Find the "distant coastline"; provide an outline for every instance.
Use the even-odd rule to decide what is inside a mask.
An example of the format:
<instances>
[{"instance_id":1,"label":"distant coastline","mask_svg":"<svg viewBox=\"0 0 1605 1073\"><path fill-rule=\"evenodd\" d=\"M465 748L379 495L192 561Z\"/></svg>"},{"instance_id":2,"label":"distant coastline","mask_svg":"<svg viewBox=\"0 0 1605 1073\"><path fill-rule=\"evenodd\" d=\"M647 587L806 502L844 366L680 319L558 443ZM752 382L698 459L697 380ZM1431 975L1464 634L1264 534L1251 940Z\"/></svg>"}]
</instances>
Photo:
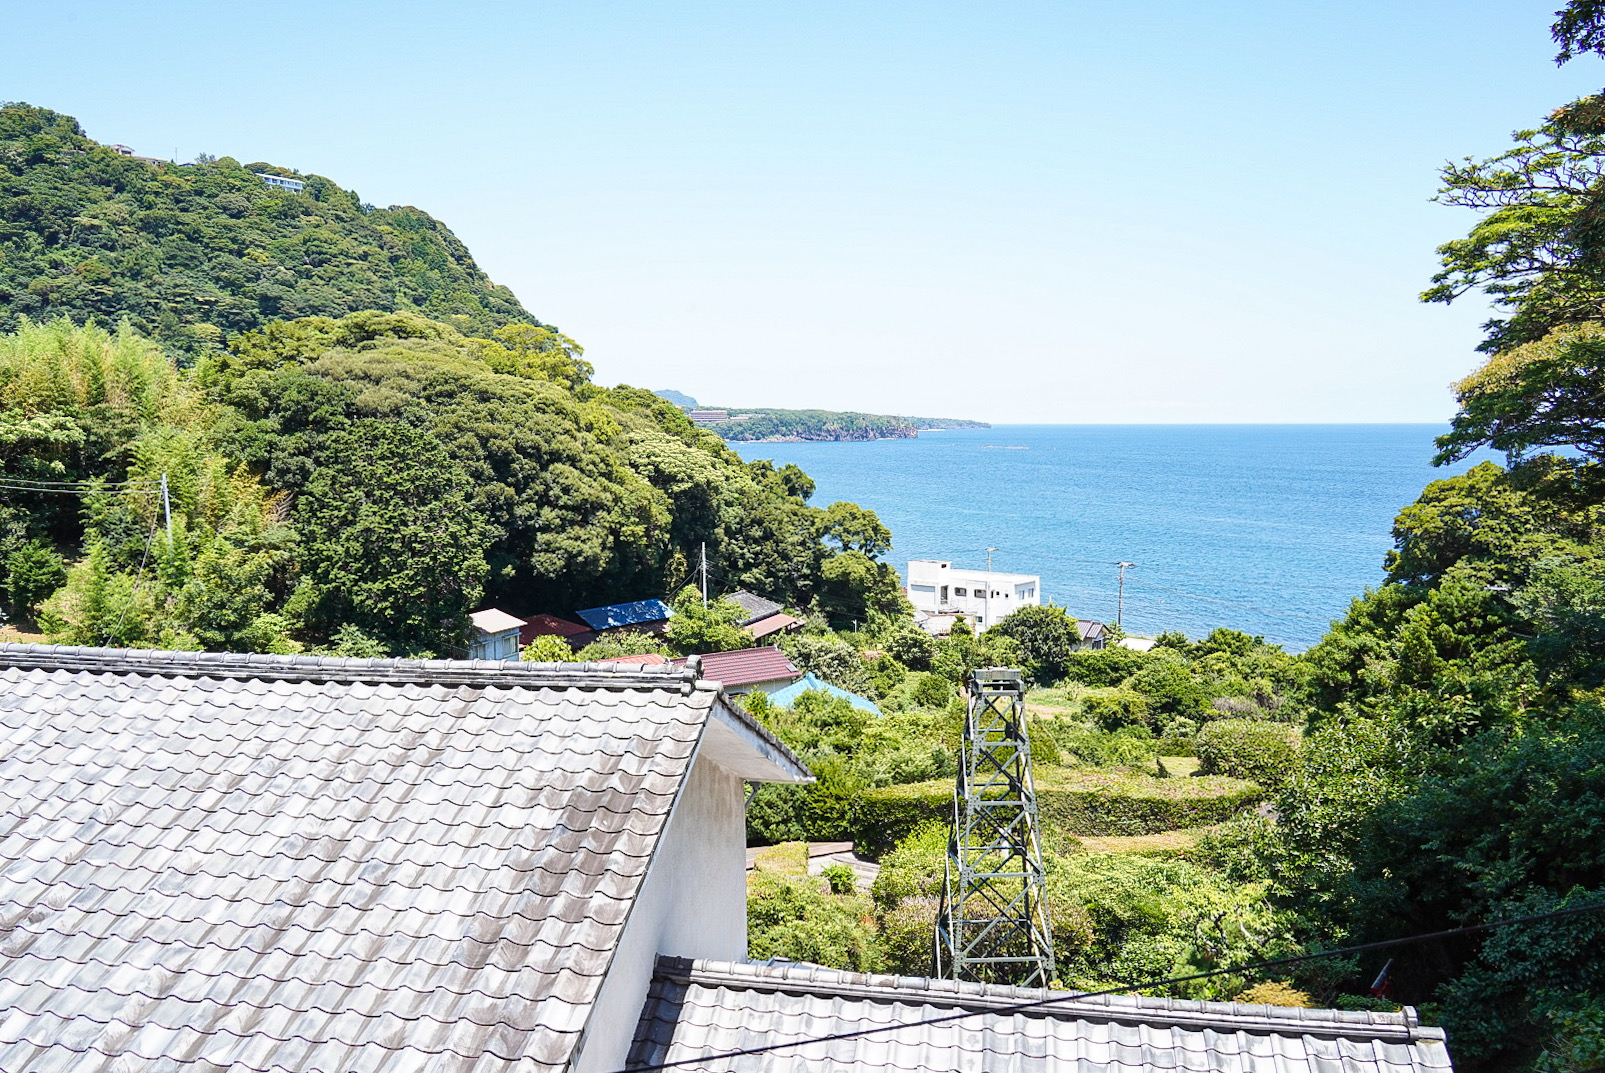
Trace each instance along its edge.
<instances>
[{"instance_id":1,"label":"distant coastline","mask_svg":"<svg viewBox=\"0 0 1605 1073\"><path fill-rule=\"evenodd\" d=\"M839 442L916 438L921 431L991 428L989 423L962 419L873 414L849 411L801 410L704 406L689 396L674 390L665 389L654 392L683 410L697 424L732 442Z\"/></svg>"}]
</instances>

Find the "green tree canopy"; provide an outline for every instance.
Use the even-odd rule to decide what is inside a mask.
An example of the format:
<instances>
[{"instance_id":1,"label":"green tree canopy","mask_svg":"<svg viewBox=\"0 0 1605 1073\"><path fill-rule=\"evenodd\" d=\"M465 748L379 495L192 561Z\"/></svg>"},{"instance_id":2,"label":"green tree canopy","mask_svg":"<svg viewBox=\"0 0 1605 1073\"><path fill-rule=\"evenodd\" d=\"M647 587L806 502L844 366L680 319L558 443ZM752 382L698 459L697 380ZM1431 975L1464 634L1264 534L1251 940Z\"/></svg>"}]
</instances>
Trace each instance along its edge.
<instances>
[{"instance_id":1,"label":"green tree canopy","mask_svg":"<svg viewBox=\"0 0 1605 1073\"><path fill-rule=\"evenodd\" d=\"M1017 643L1033 677L1040 681L1053 682L1060 680L1067 674L1071 654L1079 648L1081 639L1076 621L1062 608L1050 606L1028 606L1015 609L987 632L1011 638Z\"/></svg>"},{"instance_id":2,"label":"green tree canopy","mask_svg":"<svg viewBox=\"0 0 1605 1073\"><path fill-rule=\"evenodd\" d=\"M363 419L331 437L328 460L313 473L297 502L296 519L304 540L303 566L315 600L311 617L331 623L348 622L400 652L426 651L444 641L460 643L466 633L469 613L482 591L488 533L468 495L466 476L431 433L400 422Z\"/></svg>"},{"instance_id":3,"label":"green tree canopy","mask_svg":"<svg viewBox=\"0 0 1605 1073\"><path fill-rule=\"evenodd\" d=\"M22 318L125 321L177 354L199 355L217 350L226 336L276 320L318 315L337 317L362 310L415 310L468 334L485 336L510 323L535 323L509 290L492 283L448 227L412 206L376 208L324 176L298 175L305 188L298 193L266 185L256 173L293 174L268 163L243 164L227 156L183 166L135 161L87 138L74 118L21 103L0 106L0 331L13 330Z\"/></svg>"}]
</instances>

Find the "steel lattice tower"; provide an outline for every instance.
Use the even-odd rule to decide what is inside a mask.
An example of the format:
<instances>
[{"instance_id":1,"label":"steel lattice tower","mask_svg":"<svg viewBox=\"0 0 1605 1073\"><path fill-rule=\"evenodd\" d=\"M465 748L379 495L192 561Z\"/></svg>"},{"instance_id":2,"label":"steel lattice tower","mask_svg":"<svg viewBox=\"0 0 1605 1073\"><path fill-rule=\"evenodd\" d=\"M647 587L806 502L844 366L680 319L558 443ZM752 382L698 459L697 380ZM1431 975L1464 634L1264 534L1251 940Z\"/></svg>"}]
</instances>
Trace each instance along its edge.
<instances>
[{"instance_id":1,"label":"steel lattice tower","mask_svg":"<svg viewBox=\"0 0 1605 1073\"><path fill-rule=\"evenodd\" d=\"M1047 987L1055 975L1052 936L1045 898L1045 880L1024 704L1024 687L1020 671L1006 668L983 668L972 672L948 850L944 893L936 927L936 975L959 980Z\"/></svg>"}]
</instances>

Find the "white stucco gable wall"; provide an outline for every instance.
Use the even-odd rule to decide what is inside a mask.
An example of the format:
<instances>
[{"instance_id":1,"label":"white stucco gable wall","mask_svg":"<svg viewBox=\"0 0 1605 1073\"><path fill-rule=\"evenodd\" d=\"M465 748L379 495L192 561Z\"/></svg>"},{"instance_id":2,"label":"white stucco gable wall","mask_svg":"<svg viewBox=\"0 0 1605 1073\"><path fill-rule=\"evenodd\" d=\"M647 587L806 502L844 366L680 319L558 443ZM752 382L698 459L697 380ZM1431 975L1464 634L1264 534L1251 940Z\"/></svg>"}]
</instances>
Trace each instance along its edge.
<instances>
[{"instance_id":1,"label":"white stucco gable wall","mask_svg":"<svg viewBox=\"0 0 1605 1073\"><path fill-rule=\"evenodd\" d=\"M700 749L651 864L591 1014L586 1036L572 1066L576 1073L602 1073L623 1068L659 954L741 961L746 959L745 808L743 779L711 758L707 749Z\"/></svg>"}]
</instances>

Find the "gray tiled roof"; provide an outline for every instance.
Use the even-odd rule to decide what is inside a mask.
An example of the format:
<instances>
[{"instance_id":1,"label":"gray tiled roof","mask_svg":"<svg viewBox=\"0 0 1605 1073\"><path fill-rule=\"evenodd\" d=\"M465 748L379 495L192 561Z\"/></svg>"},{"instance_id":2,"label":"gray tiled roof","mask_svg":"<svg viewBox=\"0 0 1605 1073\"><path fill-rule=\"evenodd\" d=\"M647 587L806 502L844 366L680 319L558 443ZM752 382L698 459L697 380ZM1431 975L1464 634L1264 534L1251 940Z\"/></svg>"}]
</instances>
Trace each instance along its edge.
<instances>
[{"instance_id":1,"label":"gray tiled roof","mask_svg":"<svg viewBox=\"0 0 1605 1073\"><path fill-rule=\"evenodd\" d=\"M747 626L760 620L782 612L785 608L781 604L744 590L739 590L724 597L742 608L744 616L738 625Z\"/></svg>"},{"instance_id":2,"label":"gray tiled roof","mask_svg":"<svg viewBox=\"0 0 1605 1073\"><path fill-rule=\"evenodd\" d=\"M560 1070L568 1061L718 693L695 682L695 671L460 661L385 661L137 652L0 644L0 1069L11 1071L447 1071Z\"/></svg>"},{"instance_id":3,"label":"gray tiled roof","mask_svg":"<svg viewBox=\"0 0 1605 1073\"><path fill-rule=\"evenodd\" d=\"M1214 1071L1221 1073L1415 1073L1451 1070L1441 1030L1420 1027L1412 1011L1388 1014L1114 996L1067 999L1049 1011L1009 1012L999 1008L1044 999L1052 992L931 980L847 973L801 965L755 965L662 958L629 1057L634 1068L880 1026L897 1026L861 1037L679 1067L685 1073L775 1073L822 1070L942 1073L946 1071L1132 1073L1142 1070ZM928 1025L910 1023L972 1010L975 1016Z\"/></svg>"}]
</instances>

